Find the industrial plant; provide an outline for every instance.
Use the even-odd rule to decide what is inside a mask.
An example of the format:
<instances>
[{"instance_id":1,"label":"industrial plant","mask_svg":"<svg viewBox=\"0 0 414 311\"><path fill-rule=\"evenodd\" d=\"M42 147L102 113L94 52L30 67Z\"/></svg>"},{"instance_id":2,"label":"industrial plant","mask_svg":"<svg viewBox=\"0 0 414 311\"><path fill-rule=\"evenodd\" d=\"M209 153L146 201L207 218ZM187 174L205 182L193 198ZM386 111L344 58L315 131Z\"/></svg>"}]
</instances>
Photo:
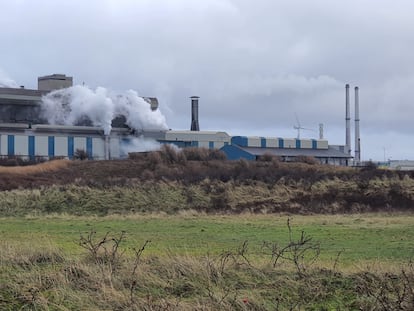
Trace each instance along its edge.
<instances>
[{"instance_id":1,"label":"industrial plant","mask_svg":"<svg viewBox=\"0 0 414 311\"><path fill-rule=\"evenodd\" d=\"M191 121L190 130L170 130L164 126L162 122L153 117L157 114L159 103L155 97L140 97L136 94L118 95L115 99L122 103L124 108L112 111L112 114L96 120L84 110L81 114L74 115L69 104L75 95L64 90L74 89L73 78L62 74L54 74L38 78L38 89L0 87L0 157L20 157L30 159L74 158L77 152L84 152L88 158L98 160L120 159L128 157L128 147L135 138L153 139L162 144L173 144L181 148L190 147L201 147L222 150L230 160L242 159L255 160L266 155L276 156L284 161L294 161L301 157L311 157L323 164L340 165L352 165L360 163L359 108L358 86L355 90L355 158L351 154L350 107L349 96L349 84L345 89L345 119L346 123L345 145L330 145L323 135L323 126L321 125L318 139L287 138L277 137L259 137L231 136L223 131L200 131L199 118L199 96L191 96ZM140 120L138 127L133 120L133 115L141 113L148 119L154 119L150 123ZM96 101L102 100L102 105L108 105L105 90L100 90L95 97ZM109 108L102 107L99 113L106 113ZM134 106L141 107L134 110Z\"/></svg>"}]
</instances>

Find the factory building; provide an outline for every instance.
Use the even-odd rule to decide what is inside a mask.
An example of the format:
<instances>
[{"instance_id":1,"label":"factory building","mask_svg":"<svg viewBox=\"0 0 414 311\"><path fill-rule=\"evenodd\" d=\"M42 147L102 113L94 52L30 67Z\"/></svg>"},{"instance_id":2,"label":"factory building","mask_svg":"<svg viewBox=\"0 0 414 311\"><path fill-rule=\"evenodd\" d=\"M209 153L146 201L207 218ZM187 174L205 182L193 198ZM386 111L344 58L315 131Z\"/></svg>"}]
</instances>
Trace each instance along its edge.
<instances>
[{"instance_id":1,"label":"factory building","mask_svg":"<svg viewBox=\"0 0 414 311\"><path fill-rule=\"evenodd\" d=\"M38 78L38 90L26 89L23 86L19 88L0 88L0 157L17 157L33 159L40 158L46 159L61 158L73 159L78 151L85 152L89 158L98 160L123 158L127 156L122 147L133 131L126 126L124 116L118 116L112 120L112 128L109 135L104 135L103 128L91 126L90 120L85 119L74 126L48 124L47 120L42 117L41 106L42 97L55 90L67 88L73 86L73 78L60 74L55 74ZM153 111L158 108L158 102L156 98L146 97L144 99Z\"/></svg>"},{"instance_id":2,"label":"factory building","mask_svg":"<svg viewBox=\"0 0 414 311\"><path fill-rule=\"evenodd\" d=\"M55 90L64 89L73 86L73 78L60 74L55 74L48 76L38 77L38 90L21 88L0 88L0 157L19 157L32 159L41 158L49 159L58 158L64 158L73 159L79 151L86 154L88 158L98 160L128 158L128 148L134 138L141 137L158 141L161 144L173 144L181 148L190 147L199 147L222 150L230 160L241 159L255 160L265 155L275 156L284 161L294 161L302 156L312 157L324 164L341 165L347 165L352 157L347 146L333 146L323 139L302 139L296 138L231 136L224 131L201 131L198 118L199 106L199 96L191 96L191 125L189 131L132 129L126 125L126 117L118 114L112 121L110 132L105 133L102 127L93 126L92 122L86 118L79 121L73 126L50 124L42 115L42 97ZM157 110L158 102L156 98L143 97L153 111ZM349 120L347 107L347 129ZM347 144L349 141L349 135L347 130ZM347 106L349 101L347 92Z\"/></svg>"}]
</instances>

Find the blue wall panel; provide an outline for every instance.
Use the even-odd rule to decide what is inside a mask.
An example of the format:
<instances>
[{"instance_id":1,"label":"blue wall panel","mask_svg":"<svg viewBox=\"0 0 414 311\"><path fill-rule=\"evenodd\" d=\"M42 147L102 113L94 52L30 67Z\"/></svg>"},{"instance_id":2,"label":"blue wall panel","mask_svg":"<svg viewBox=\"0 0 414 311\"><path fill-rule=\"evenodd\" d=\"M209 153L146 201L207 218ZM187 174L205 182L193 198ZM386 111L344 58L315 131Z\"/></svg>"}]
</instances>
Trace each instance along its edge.
<instances>
[{"instance_id":1,"label":"blue wall panel","mask_svg":"<svg viewBox=\"0 0 414 311\"><path fill-rule=\"evenodd\" d=\"M224 152L229 160L237 160L241 159L254 160L256 159L255 155L252 154L243 150L237 146L235 145L227 145L223 147L220 150Z\"/></svg>"},{"instance_id":2,"label":"blue wall panel","mask_svg":"<svg viewBox=\"0 0 414 311\"><path fill-rule=\"evenodd\" d=\"M213 149L214 147L214 142L213 141L209 141L209 149Z\"/></svg>"},{"instance_id":3,"label":"blue wall panel","mask_svg":"<svg viewBox=\"0 0 414 311\"><path fill-rule=\"evenodd\" d=\"M231 143L235 145L238 145L243 147L247 147L248 145L248 138L244 136L233 136L231 139Z\"/></svg>"},{"instance_id":4,"label":"blue wall panel","mask_svg":"<svg viewBox=\"0 0 414 311\"><path fill-rule=\"evenodd\" d=\"M301 148L301 140L297 139L296 140L296 148L299 149Z\"/></svg>"},{"instance_id":5,"label":"blue wall panel","mask_svg":"<svg viewBox=\"0 0 414 311\"><path fill-rule=\"evenodd\" d=\"M68 155L69 159L73 159L74 153L74 137L70 136L68 138Z\"/></svg>"},{"instance_id":6,"label":"blue wall panel","mask_svg":"<svg viewBox=\"0 0 414 311\"><path fill-rule=\"evenodd\" d=\"M28 136L28 150L29 158L32 160L36 159L35 158L35 137L33 136Z\"/></svg>"},{"instance_id":7,"label":"blue wall panel","mask_svg":"<svg viewBox=\"0 0 414 311\"><path fill-rule=\"evenodd\" d=\"M278 142L279 144L279 148L284 148L284 140L281 138L280 137Z\"/></svg>"},{"instance_id":8,"label":"blue wall panel","mask_svg":"<svg viewBox=\"0 0 414 311\"><path fill-rule=\"evenodd\" d=\"M53 136L49 136L48 139L48 154L49 158L53 158L55 155L55 137Z\"/></svg>"},{"instance_id":9,"label":"blue wall panel","mask_svg":"<svg viewBox=\"0 0 414 311\"><path fill-rule=\"evenodd\" d=\"M92 159L93 155L93 148L92 137L87 137L86 140L86 148L87 154L89 159Z\"/></svg>"},{"instance_id":10,"label":"blue wall panel","mask_svg":"<svg viewBox=\"0 0 414 311\"><path fill-rule=\"evenodd\" d=\"M9 156L13 156L15 153L15 139L14 135L8 135L8 154Z\"/></svg>"},{"instance_id":11,"label":"blue wall panel","mask_svg":"<svg viewBox=\"0 0 414 311\"><path fill-rule=\"evenodd\" d=\"M261 138L261 148L266 148L267 147L266 138L262 137Z\"/></svg>"},{"instance_id":12,"label":"blue wall panel","mask_svg":"<svg viewBox=\"0 0 414 311\"><path fill-rule=\"evenodd\" d=\"M317 149L317 141L314 139L312 139L312 149Z\"/></svg>"},{"instance_id":13,"label":"blue wall panel","mask_svg":"<svg viewBox=\"0 0 414 311\"><path fill-rule=\"evenodd\" d=\"M192 147L198 147L199 146L199 142L197 141L192 141L191 144Z\"/></svg>"}]
</instances>

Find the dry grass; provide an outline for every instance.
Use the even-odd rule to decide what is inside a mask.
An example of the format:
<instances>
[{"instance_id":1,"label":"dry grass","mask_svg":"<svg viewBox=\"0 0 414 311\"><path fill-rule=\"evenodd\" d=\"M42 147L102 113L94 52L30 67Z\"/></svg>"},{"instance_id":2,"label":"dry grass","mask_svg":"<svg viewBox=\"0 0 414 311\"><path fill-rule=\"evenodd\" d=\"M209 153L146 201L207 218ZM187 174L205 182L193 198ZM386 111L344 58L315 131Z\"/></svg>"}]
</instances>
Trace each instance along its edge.
<instances>
[{"instance_id":1,"label":"dry grass","mask_svg":"<svg viewBox=\"0 0 414 311\"><path fill-rule=\"evenodd\" d=\"M217 255L206 254L201 256L169 254L163 257L145 256L145 248L142 257L123 253L122 244L116 252L117 261L91 260L91 253L86 253L74 258L67 258L53 245L40 246L37 242L34 247L28 243L16 246L0 242L0 310L181 310L226 310L254 310L258 311L277 310L412 310L414 294L411 287L414 280L413 268L409 265L403 266L399 269L391 270L379 263L357 266L354 271L341 271L315 267L307 270L305 275L299 276L290 262L275 267L255 258L254 254L227 251ZM110 242L117 235L109 237ZM98 236L95 243L101 242Z\"/></svg>"},{"instance_id":2,"label":"dry grass","mask_svg":"<svg viewBox=\"0 0 414 311\"><path fill-rule=\"evenodd\" d=\"M41 163L39 164L27 166L18 166L8 167L0 166L0 174L9 174L28 175L42 173L46 173L55 172L68 167L73 161L62 159L58 159L60 160L55 160Z\"/></svg>"}]
</instances>

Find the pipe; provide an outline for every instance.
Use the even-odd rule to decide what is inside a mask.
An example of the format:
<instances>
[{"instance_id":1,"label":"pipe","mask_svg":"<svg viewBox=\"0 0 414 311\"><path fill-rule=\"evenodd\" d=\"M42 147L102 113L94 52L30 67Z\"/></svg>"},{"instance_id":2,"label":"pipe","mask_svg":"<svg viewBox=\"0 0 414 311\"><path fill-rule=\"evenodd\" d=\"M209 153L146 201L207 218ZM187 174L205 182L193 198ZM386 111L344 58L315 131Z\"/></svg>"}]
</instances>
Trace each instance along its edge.
<instances>
[{"instance_id":1,"label":"pipe","mask_svg":"<svg viewBox=\"0 0 414 311\"><path fill-rule=\"evenodd\" d=\"M349 84L346 84L345 89L346 87L346 134L345 153L346 153L350 155L351 153L351 138L350 119L351 121L350 115L350 111L349 92Z\"/></svg>"},{"instance_id":2,"label":"pipe","mask_svg":"<svg viewBox=\"0 0 414 311\"><path fill-rule=\"evenodd\" d=\"M104 154L105 160L109 160L110 158L110 137L109 135L105 135L104 138Z\"/></svg>"},{"instance_id":3,"label":"pipe","mask_svg":"<svg viewBox=\"0 0 414 311\"><path fill-rule=\"evenodd\" d=\"M193 131L200 131L199 127L198 112L198 101L199 97L197 96L192 96L190 97L191 99L192 117L190 130Z\"/></svg>"},{"instance_id":4,"label":"pipe","mask_svg":"<svg viewBox=\"0 0 414 311\"><path fill-rule=\"evenodd\" d=\"M359 88L355 86L355 161L357 165L360 163L360 127L359 123L360 121L359 114Z\"/></svg>"}]
</instances>

